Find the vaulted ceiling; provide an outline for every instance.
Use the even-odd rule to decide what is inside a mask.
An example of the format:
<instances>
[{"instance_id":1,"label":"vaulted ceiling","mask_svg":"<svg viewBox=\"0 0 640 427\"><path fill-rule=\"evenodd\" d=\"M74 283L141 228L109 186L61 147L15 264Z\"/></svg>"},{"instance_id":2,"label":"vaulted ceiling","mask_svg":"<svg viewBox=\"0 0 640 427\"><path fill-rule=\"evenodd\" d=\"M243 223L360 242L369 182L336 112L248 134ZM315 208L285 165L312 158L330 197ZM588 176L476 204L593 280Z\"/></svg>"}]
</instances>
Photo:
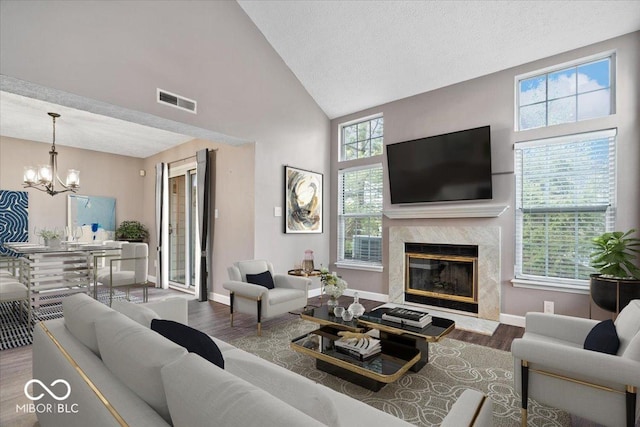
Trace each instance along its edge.
<instances>
[{"instance_id":1,"label":"vaulted ceiling","mask_svg":"<svg viewBox=\"0 0 640 427\"><path fill-rule=\"evenodd\" d=\"M239 4L328 117L335 118L392 101L457 83L635 31L640 30L640 1L410 1L398 0L376 1L273 1L238 0ZM146 157L196 137L205 138L210 135L218 140L224 136L176 123L158 125L151 120L137 122L149 124L143 128L125 115L119 119L89 112L59 107L54 104L42 105L42 101L2 92L0 96L0 130L2 135L51 143L51 122L42 109L61 113L58 130L61 137L69 130L68 138L59 138L59 144L140 157ZM91 138L82 137L90 132Z\"/></svg>"}]
</instances>

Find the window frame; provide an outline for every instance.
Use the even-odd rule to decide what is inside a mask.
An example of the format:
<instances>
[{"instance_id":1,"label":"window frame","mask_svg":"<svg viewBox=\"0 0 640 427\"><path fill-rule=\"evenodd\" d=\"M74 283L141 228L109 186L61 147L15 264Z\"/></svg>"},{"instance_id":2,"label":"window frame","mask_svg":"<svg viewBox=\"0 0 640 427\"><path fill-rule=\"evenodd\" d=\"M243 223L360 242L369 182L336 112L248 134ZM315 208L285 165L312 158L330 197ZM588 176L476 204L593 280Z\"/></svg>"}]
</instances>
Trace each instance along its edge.
<instances>
[{"instance_id":1,"label":"window frame","mask_svg":"<svg viewBox=\"0 0 640 427\"><path fill-rule=\"evenodd\" d=\"M549 213L578 212L582 213L598 211L603 211L605 216L605 231L614 231L617 207L617 184L616 179L617 151L617 141L618 135L617 128L601 129L548 138L541 138L529 141L516 142L514 149L514 168L516 191L514 195L515 199L515 217L514 240L515 247L514 278L512 282L515 287L521 287L579 293L589 293L589 279L558 278L550 276L541 276L522 273L522 262L524 245L522 245L524 221L524 215L522 207L522 193L523 181L521 165L517 158L519 150L538 146L547 146L554 143L575 142L608 138L613 138L612 147L612 151L609 155L608 161L610 181L609 186L609 204L605 207L599 205L583 206L583 209L573 209L573 207L559 208L551 206L547 208L534 209Z\"/></svg>"},{"instance_id":2,"label":"window frame","mask_svg":"<svg viewBox=\"0 0 640 427\"><path fill-rule=\"evenodd\" d=\"M346 218L341 212L343 192L340 185L342 173L365 169L379 168L381 173L381 195L383 199L380 207L380 211L374 215L370 214L361 214L355 215L367 218L374 216L380 219L382 225L384 202L384 168L383 164L384 148L384 129L381 136L382 140L382 151L379 155L375 155L346 160L342 158L344 150L344 128L361 123L378 119L382 119L384 124L384 116L381 112L367 116L362 117L342 123L338 125L338 170L336 175L338 188L337 195L337 204L336 251L336 266L340 268L353 269L377 272L383 272L383 255L381 250L379 262L375 261L364 261L344 259L344 248L343 235L340 231L344 225L343 218Z\"/></svg>"},{"instance_id":3,"label":"window frame","mask_svg":"<svg viewBox=\"0 0 640 427\"><path fill-rule=\"evenodd\" d=\"M581 122L600 118L609 117L616 114L616 89L617 81L616 77L617 63L617 50L611 50L585 57L518 75L514 76L514 132L524 132L538 129L551 128L555 126ZM548 97L548 84L545 90L545 100L540 102L546 104L547 117L545 121L546 125L524 129L520 129L520 82L535 77L543 76L568 68L575 67L610 58L610 73L609 77L610 103L610 112L608 115L589 118L578 120L577 114L575 121L548 125L548 104L550 100ZM576 98L580 95L577 91L574 95L553 99L551 101L559 99L572 97Z\"/></svg>"}]
</instances>

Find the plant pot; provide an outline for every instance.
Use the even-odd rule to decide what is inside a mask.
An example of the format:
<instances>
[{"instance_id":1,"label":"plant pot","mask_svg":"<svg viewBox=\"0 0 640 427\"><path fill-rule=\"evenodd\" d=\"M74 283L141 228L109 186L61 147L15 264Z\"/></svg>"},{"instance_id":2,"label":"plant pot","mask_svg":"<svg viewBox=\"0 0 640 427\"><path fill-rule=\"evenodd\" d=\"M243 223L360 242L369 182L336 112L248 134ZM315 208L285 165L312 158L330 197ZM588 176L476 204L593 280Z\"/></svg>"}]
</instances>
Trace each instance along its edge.
<instances>
[{"instance_id":1,"label":"plant pot","mask_svg":"<svg viewBox=\"0 0 640 427\"><path fill-rule=\"evenodd\" d=\"M611 312L617 313L623 309L632 299L640 299L640 280L634 279L627 279L603 277L599 274L592 274L590 277L590 290L591 298L598 307Z\"/></svg>"},{"instance_id":2,"label":"plant pot","mask_svg":"<svg viewBox=\"0 0 640 427\"><path fill-rule=\"evenodd\" d=\"M48 239L44 238L45 246L52 248L60 248L61 244L61 242L60 238L52 238Z\"/></svg>"}]
</instances>

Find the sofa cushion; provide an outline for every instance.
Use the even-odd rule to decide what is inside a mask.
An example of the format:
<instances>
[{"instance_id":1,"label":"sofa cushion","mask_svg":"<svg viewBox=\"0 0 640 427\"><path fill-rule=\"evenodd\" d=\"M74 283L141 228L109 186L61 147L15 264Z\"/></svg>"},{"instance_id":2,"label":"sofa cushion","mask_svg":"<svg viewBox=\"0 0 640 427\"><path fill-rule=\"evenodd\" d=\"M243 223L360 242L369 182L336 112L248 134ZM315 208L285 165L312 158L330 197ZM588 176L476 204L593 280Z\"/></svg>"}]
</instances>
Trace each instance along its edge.
<instances>
[{"instance_id":1,"label":"sofa cushion","mask_svg":"<svg viewBox=\"0 0 640 427\"><path fill-rule=\"evenodd\" d=\"M113 310L107 306L93 299L86 294L78 293L63 299L62 303L65 325L72 335L99 356L100 353L96 337L95 327L96 319L107 313L113 313Z\"/></svg>"},{"instance_id":2,"label":"sofa cushion","mask_svg":"<svg viewBox=\"0 0 640 427\"><path fill-rule=\"evenodd\" d=\"M150 327L152 320L161 318L156 312L141 304L136 304L126 301L112 301L112 308L140 324L148 328Z\"/></svg>"},{"instance_id":3,"label":"sofa cushion","mask_svg":"<svg viewBox=\"0 0 640 427\"><path fill-rule=\"evenodd\" d=\"M273 396L301 411L325 425L333 426L348 425L340 422L337 409L327 394L327 389L312 381L300 375L283 368L242 350L237 349L225 352L227 371L239 377L261 389Z\"/></svg>"},{"instance_id":4,"label":"sofa cushion","mask_svg":"<svg viewBox=\"0 0 640 427\"><path fill-rule=\"evenodd\" d=\"M275 289L275 284L272 276L269 271L267 271L257 274L247 274L246 276L248 284L250 283L266 287L268 289Z\"/></svg>"},{"instance_id":5,"label":"sofa cushion","mask_svg":"<svg viewBox=\"0 0 640 427\"><path fill-rule=\"evenodd\" d=\"M70 426L112 427L118 425L115 417L108 409L106 402L122 417L129 426L142 427L169 427L156 411L113 375L100 358L73 336L65 326L64 319L54 319L43 322L34 328L33 358L33 378L40 380L43 384L50 385L56 380L63 379L70 384L70 395L62 402L57 401L48 393L44 392L41 399L34 403L38 405L50 405L55 408L63 402L69 410L77 408L77 411L42 411L37 414L40 426ZM100 401L84 375L102 394L107 402ZM58 385L51 389L56 393L64 392L64 386ZM61 348L72 357L75 365L72 365L63 353ZM120 314L114 312L115 317Z\"/></svg>"},{"instance_id":6,"label":"sofa cushion","mask_svg":"<svg viewBox=\"0 0 640 427\"><path fill-rule=\"evenodd\" d=\"M317 421L242 379L208 362L197 355L190 353L175 362L164 366L161 372L174 427L185 427L215 425L230 427L249 427L276 426L280 427L321 426ZM302 394L298 399L305 399Z\"/></svg>"},{"instance_id":7,"label":"sofa cushion","mask_svg":"<svg viewBox=\"0 0 640 427\"><path fill-rule=\"evenodd\" d=\"M627 347L640 331L640 299L630 301L628 305L620 312L616 319L615 324L617 333L620 340L620 347L618 351L619 356L625 355Z\"/></svg>"},{"instance_id":8,"label":"sofa cushion","mask_svg":"<svg viewBox=\"0 0 640 427\"><path fill-rule=\"evenodd\" d=\"M590 331L585 340L584 349L610 354L616 354L618 350L620 343L616 332L616 328L612 320L608 319L599 323Z\"/></svg>"},{"instance_id":9,"label":"sofa cushion","mask_svg":"<svg viewBox=\"0 0 640 427\"><path fill-rule=\"evenodd\" d=\"M160 369L165 365L188 353L184 348L166 339L157 333L118 313L113 313L117 315L104 319L100 319L95 323L96 335L103 362L115 376L160 414L167 422L171 423L170 416L160 373Z\"/></svg>"},{"instance_id":10,"label":"sofa cushion","mask_svg":"<svg viewBox=\"0 0 640 427\"><path fill-rule=\"evenodd\" d=\"M153 319L151 322L151 329L157 332L166 338L183 347L188 351L199 355L205 359L223 369L224 369L224 359L220 350L216 344L209 336L198 330L171 320Z\"/></svg>"}]
</instances>

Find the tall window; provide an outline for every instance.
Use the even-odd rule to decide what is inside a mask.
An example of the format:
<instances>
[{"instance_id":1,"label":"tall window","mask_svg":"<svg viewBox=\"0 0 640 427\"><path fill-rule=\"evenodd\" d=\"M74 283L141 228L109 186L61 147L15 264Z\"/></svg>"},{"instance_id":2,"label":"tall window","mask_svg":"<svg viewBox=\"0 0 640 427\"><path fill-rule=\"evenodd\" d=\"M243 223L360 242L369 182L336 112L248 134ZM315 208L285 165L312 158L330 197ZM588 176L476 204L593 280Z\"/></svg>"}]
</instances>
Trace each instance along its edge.
<instances>
[{"instance_id":1,"label":"tall window","mask_svg":"<svg viewBox=\"0 0 640 427\"><path fill-rule=\"evenodd\" d=\"M615 212L615 144L616 130L601 131L519 143L515 144L516 202L516 278L546 281L559 285L587 286L587 279L592 270L589 266L589 255L591 251L591 239L602 233L613 229Z\"/></svg>"},{"instance_id":2,"label":"tall window","mask_svg":"<svg viewBox=\"0 0 640 427\"><path fill-rule=\"evenodd\" d=\"M344 125L340 129L340 159L338 181L338 263L365 266L381 266L382 258L382 218L383 196L383 170L380 162L383 149L383 117L375 117Z\"/></svg>"},{"instance_id":3,"label":"tall window","mask_svg":"<svg viewBox=\"0 0 640 427\"><path fill-rule=\"evenodd\" d=\"M520 76L517 80L517 130L523 130L579 121L613 114L614 77L614 54L553 69L547 72L524 76Z\"/></svg>"}]
</instances>

